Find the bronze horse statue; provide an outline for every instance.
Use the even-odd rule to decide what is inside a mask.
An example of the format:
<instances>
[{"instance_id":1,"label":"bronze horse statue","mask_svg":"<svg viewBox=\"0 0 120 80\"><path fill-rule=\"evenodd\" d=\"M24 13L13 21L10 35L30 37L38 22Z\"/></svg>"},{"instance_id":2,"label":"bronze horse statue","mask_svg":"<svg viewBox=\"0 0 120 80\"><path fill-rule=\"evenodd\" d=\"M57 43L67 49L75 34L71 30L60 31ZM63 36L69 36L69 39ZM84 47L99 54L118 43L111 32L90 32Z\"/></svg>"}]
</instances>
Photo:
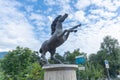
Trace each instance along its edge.
<instances>
[{"instance_id":1,"label":"bronze horse statue","mask_svg":"<svg viewBox=\"0 0 120 80\"><path fill-rule=\"evenodd\" d=\"M51 26L51 32L52 30L51 35L52 35L49 40L44 41L39 51L41 54L41 60L45 62L46 64L50 64L49 63L45 57L47 50L49 52L51 56L51 60L53 60L57 63L62 63L59 59L55 58L55 56L56 48L63 44L68 38L70 33L72 32L76 32L78 31L74 29L79 28L77 27L81 26L81 24L77 25L72 28L65 30L63 30L62 26L62 22L64 22L64 21L68 16L68 14L66 14L62 15L64 16L60 15L54 19L54 20Z\"/></svg>"}]
</instances>

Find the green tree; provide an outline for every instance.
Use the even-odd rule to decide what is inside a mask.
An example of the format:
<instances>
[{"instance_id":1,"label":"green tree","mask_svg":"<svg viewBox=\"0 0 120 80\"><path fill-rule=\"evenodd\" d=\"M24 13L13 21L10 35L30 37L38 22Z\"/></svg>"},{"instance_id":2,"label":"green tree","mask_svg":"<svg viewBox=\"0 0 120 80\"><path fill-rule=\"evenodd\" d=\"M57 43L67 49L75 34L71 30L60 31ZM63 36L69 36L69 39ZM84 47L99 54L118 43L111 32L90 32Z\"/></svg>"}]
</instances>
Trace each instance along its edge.
<instances>
[{"instance_id":1,"label":"green tree","mask_svg":"<svg viewBox=\"0 0 120 80\"><path fill-rule=\"evenodd\" d=\"M35 51L33 51L28 48L17 47L16 49L8 52L9 53L5 55L5 56L1 62L1 67L4 72L5 78L5 80L19 80L21 79L17 79L21 77L23 78L20 80L25 80L23 79L27 76L25 76L27 72L26 73L26 69L31 70L27 68L34 65L31 65L37 62L38 64L37 59L37 57L34 52ZM28 72L30 72L29 70ZM36 77L35 75L34 77Z\"/></svg>"},{"instance_id":2,"label":"green tree","mask_svg":"<svg viewBox=\"0 0 120 80\"><path fill-rule=\"evenodd\" d=\"M42 68L41 67L38 62L35 62L33 63L24 70L24 72L22 72L17 76L17 80L43 80L44 76L44 72Z\"/></svg>"},{"instance_id":3,"label":"green tree","mask_svg":"<svg viewBox=\"0 0 120 80\"><path fill-rule=\"evenodd\" d=\"M94 65L96 65L98 63L97 60L97 55L95 54L90 54L89 57L89 61Z\"/></svg>"},{"instance_id":4,"label":"green tree","mask_svg":"<svg viewBox=\"0 0 120 80\"><path fill-rule=\"evenodd\" d=\"M101 69L101 72L103 69L103 73L101 73L107 76L106 73L107 75L106 70L104 60L108 60L110 68L109 67L110 74L111 76L116 77L117 73L116 75L117 71L119 71L120 69L120 49L119 44L117 39L111 38L111 36L107 36L103 39L103 43L102 41L100 49L97 53L98 54L91 54L89 57L89 62L93 65L94 65L95 68L93 69ZM101 66L102 67L98 68L97 67ZM97 66L98 64L99 66Z\"/></svg>"},{"instance_id":5,"label":"green tree","mask_svg":"<svg viewBox=\"0 0 120 80\"><path fill-rule=\"evenodd\" d=\"M76 56L84 55L86 58L86 54L85 53L81 53L80 54L79 49L74 50L71 54L69 51L65 52L66 53L62 56L57 53L56 53L55 57L60 60L64 63L69 64L76 64L75 59ZM54 61L53 61L49 59L49 62L53 64L55 64Z\"/></svg>"},{"instance_id":6,"label":"green tree","mask_svg":"<svg viewBox=\"0 0 120 80\"><path fill-rule=\"evenodd\" d=\"M111 76L116 77L117 74L116 74L119 69L120 71L120 58L119 60L120 56L120 49L119 44L117 39L111 38L111 36L107 36L103 39L103 43L102 41L100 49L97 53L98 54L93 54L89 56L89 61L93 63L91 64L97 65L95 64L100 64L103 68L104 66L104 71L105 73L103 74L106 74L105 70L106 71L105 67L104 60L108 60L110 67L109 69L110 73Z\"/></svg>"},{"instance_id":7,"label":"green tree","mask_svg":"<svg viewBox=\"0 0 120 80\"><path fill-rule=\"evenodd\" d=\"M4 74L1 68L1 59L0 62L0 80L3 80L4 78Z\"/></svg>"},{"instance_id":8,"label":"green tree","mask_svg":"<svg viewBox=\"0 0 120 80\"><path fill-rule=\"evenodd\" d=\"M78 56L83 55L86 59L87 61L86 53L80 52L79 49L74 50L71 54L69 51L67 52L63 55L65 62L65 63L72 64L76 64L75 60L76 56ZM85 80L87 76L86 75L86 71L81 71L77 70L77 79L81 79L80 78ZM80 65L82 64L77 65L80 67L81 66L85 66L85 64Z\"/></svg>"},{"instance_id":9,"label":"green tree","mask_svg":"<svg viewBox=\"0 0 120 80\"><path fill-rule=\"evenodd\" d=\"M120 47L119 49L119 44L118 40L110 37L111 36L107 36L103 39L105 40L101 43L101 51L104 51L106 55L106 59L109 61L110 67L110 74L114 77L118 76L117 75L117 71L119 68L119 64L120 66L119 61L120 63L119 59L120 53L119 51Z\"/></svg>"},{"instance_id":10,"label":"green tree","mask_svg":"<svg viewBox=\"0 0 120 80\"><path fill-rule=\"evenodd\" d=\"M90 54L88 58L87 60L86 58L86 63L83 65L79 65L79 67L84 66L85 68L85 70L79 70L80 79L87 80L87 79L90 80L98 80L98 79L103 77L104 75L104 68L96 61L98 61L97 58L98 60L97 54Z\"/></svg>"},{"instance_id":11,"label":"green tree","mask_svg":"<svg viewBox=\"0 0 120 80\"><path fill-rule=\"evenodd\" d=\"M83 53L79 52L79 49L75 49L77 50L73 50L75 51L71 53L70 52L66 52L64 55L64 58L67 63L72 64L76 64L75 59L76 56L84 55L86 59L86 54L82 52Z\"/></svg>"}]
</instances>

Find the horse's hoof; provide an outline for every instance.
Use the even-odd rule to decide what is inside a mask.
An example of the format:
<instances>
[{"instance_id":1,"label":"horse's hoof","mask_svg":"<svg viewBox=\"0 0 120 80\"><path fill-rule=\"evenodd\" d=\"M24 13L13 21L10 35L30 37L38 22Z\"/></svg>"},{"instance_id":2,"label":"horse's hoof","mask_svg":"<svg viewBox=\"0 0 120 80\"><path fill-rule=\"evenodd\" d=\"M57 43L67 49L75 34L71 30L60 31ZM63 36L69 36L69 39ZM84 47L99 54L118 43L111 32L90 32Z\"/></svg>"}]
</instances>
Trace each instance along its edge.
<instances>
[{"instance_id":1,"label":"horse's hoof","mask_svg":"<svg viewBox=\"0 0 120 80\"><path fill-rule=\"evenodd\" d=\"M80 27L82 25L80 24L77 26Z\"/></svg>"},{"instance_id":2,"label":"horse's hoof","mask_svg":"<svg viewBox=\"0 0 120 80\"><path fill-rule=\"evenodd\" d=\"M74 30L74 32L77 32L77 30Z\"/></svg>"}]
</instances>

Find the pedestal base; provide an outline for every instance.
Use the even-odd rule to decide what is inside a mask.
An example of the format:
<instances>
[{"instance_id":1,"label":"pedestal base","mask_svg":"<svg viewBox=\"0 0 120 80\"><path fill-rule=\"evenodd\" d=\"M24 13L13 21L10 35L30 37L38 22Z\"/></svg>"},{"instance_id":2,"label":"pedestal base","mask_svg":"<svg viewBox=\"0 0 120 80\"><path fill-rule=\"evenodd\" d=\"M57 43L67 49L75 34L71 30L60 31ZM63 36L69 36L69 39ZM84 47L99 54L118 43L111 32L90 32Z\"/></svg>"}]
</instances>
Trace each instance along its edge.
<instances>
[{"instance_id":1,"label":"pedestal base","mask_svg":"<svg viewBox=\"0 0 120 80\"><path fill-rule=\"evenodd\" d=\"M76 69L78 66L77 65L65 64L49 64L51 65L47 65L43 66L44 71L45 69L44 80L76 80Z\"/></svg>"}]
</instances>

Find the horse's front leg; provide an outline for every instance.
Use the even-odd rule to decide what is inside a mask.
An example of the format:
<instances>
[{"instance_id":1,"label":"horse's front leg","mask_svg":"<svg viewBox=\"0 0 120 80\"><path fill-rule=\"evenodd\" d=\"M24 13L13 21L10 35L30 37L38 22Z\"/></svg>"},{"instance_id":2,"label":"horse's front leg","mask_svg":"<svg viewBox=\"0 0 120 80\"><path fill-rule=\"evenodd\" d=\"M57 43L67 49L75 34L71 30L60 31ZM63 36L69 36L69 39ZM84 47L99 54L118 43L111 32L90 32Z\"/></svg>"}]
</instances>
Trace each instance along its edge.
<instances>
[{"instance_id":1,"label":"horse's front leg","mask_svg":"<svg viewBox=\"0 0 120 80\"><path fill-rule=\"evenodd\" d=\"M81 24L79 24L75 26L69 29L69 30L73 30L81 26Z\"/></svg>"},{"instance_id":2,"label":"horse's front leg","mask_svg":"<svg viewBox=\"0 0 120 80\"><path fill-rule=\"evenodd\" d=\"M65 30L58 36L61 37L63 36L67 33L68 36L70 32L77 32L77 30L74 30L80 26L82 25L81 24L74 26L74 27L67 30Z\"/></svg>"},{"instance_id":3,"label":"horse's front leg","mask_svg":"<svg viewBox=\"0 0 120 80\"><path fill-rule=\"evenodd\" d=\"M70 32L77 32L77 30L71 29L67 30L64 30L63 33L58 37L63 37L64 40L67 40L69 36Z\"/></svg>"},{"instance_id":4,"label":"horse's front leg","mask_svg":"<svg viewBox=\"0 0 120 80\"><path fill-rule=\"evenodd\" d=\"M66 33L67 31L68 33L68 30L64 30L58 37L63 37Z\"/></svg>"}]
</instances>

